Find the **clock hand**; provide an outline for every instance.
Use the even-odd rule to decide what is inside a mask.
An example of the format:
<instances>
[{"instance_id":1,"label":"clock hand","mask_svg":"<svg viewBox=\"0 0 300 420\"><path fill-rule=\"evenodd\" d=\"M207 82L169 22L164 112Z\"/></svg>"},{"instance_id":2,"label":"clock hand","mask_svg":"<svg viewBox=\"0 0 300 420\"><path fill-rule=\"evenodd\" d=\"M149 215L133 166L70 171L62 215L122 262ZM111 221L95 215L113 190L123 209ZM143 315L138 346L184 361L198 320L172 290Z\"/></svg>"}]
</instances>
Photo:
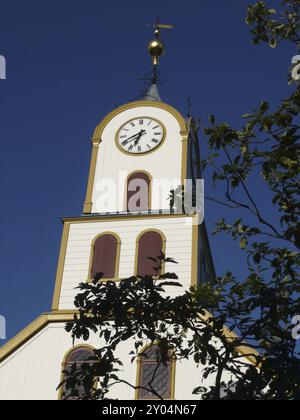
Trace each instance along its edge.
<instances>
[{"instance_id":1,"label":"clock hand","mask_svg":"<svg viewBox=\"0 0 300 420\"><path fill-rule=\"evenodd\" d=\"M132 142L137 140L135 139L140 136L141 137L146 134L146 131L145 130L141 130L141 132L135 135L130 137L130 138L123 141L122 144L123 146L127 145Z\"/></svg>"},{"instance_id":2,"label":"clock hand","mask_svg":"<svg viewBox=\"0 0 300 420\"><path fill-rule=\"evenodd\" d=\"M137 146L142 136L146 133L145 130L142 130L139 134L135 141L134 146Z\"/></svg>"},{"instance_id":3,"label":"clock hand","mask_svg":"<svg viewBox=\"0 0 300 420\"><path fill-rule=\"evenodd\" d=\"M146 130L141 130L140 132L136 134L131 136L132 137L127 138L126 140L127 144L130 140L131 141L135 140L136 137L144 133L145 131Z\"/></svg>"}]
</instances>

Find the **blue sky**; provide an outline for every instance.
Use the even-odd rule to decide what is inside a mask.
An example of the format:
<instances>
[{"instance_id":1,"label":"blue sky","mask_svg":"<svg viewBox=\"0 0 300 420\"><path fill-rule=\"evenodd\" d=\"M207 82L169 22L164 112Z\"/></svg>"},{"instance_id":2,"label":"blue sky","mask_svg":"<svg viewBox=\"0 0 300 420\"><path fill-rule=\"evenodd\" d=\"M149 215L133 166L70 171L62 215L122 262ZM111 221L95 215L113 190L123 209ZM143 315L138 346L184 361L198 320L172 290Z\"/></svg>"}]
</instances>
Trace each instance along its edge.
<instances>
[{"instance_id":1,"label":"blue sky","mask_svg":"<svg viewBox=\"0 0 300 420\"><path fill-rule=\"evenodd\" d=\"M84 199L91 152L90 139L94 128L102 118L116 106L128 102L139 95L143 85L142 79L151 69L146 47L152 33L145 27L159 14L163 22L174 24L175 30L163 34L168 51L161 64L161 74L163 82L159 90L164 101L174 106L185 115L188 109L187 98L191 98L193 116L207 119L208 114L215 114L219 120L225 120L236 126L241 125L240 115L250 110L265 99L275 104L289 93L286 76L292 57L298 52L285 45L276 50L252 46L248 28L244 23L246 7L250 0L200 0L175 1L115 0L104 1L90 0L42 0L11 0L0 4L0 53L7 58L7 81L0 80L0 167L2 204L0 208L1 232L0 240L1 270L0 313L7 317L7 333L9 339L40 314L50 309L61 235L60 217L81 214ZM222 237L212 237L211 244L218 274L231 270L242 278L243 270L238 247ZM210 233L214 222L225 215L224 209L207 202L206 217ZM274 210L265 200L263 191L257 193L266 214L271 215ZM200 139L204 155L206 148L205 139ZM214 195L207 182L207 193ZM276 6L278 1L270 1L271 6Z\"/></svg>"}]
</instances>

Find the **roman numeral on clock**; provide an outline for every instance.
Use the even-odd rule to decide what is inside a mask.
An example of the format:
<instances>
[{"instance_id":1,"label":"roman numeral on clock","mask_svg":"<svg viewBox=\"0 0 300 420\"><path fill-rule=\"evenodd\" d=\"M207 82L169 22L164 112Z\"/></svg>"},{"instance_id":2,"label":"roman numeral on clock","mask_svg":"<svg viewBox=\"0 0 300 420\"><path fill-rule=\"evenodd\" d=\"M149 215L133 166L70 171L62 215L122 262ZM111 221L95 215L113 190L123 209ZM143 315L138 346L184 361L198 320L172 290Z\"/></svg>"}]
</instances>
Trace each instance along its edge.
<instances>
[{"instance_id":1,"label":"roman numeral on clock","mask_svg":"<svg viewBox=\"0 0 300 420\"><path fill-rule=\"evenodd\" d=\"M152 142L157 144L158 143L160 142L156 139L152 139Z\"/></svg>"}]
</instances>

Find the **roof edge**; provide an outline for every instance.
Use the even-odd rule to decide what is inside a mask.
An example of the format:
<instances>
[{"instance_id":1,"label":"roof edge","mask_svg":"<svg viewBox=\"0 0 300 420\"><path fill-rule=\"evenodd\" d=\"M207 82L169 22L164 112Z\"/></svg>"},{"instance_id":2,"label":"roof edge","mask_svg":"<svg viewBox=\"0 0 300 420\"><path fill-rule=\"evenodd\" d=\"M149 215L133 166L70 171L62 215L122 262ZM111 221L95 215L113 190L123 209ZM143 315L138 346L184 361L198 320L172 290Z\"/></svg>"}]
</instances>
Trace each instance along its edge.
<instances>
[{"instance_id":1,"label":"roof edge","mask_svg":"<svg viewBox=\"0 0 300 420\"><path fill-rule=\"evenodd\" d=\"M71 321L74 319L74 316L77 312L74 310L70 311L56 311L45 313L41 315L30 324L21 331L13 338L0 348L0 363L1 363L21 347L51 322L63 323Z\"/></svg>"},{"instance_id":2,"label":"roof edge","mask_svg":"<svg viewBox=\"0 0 300 420\"><path fill-rule=\"evenodd\" d=\"M46 313L45 313L40 316L18 334L13 338L7 342L4 346L0 348L0 364L4 361L12 354L25 344L33 337L50 323L64 323L73 321L75 314L79 312L75 310L58 310ZM248 360L253 365L257 366L256 358L260 355L257 351L249 346L244 345L236 348L236 350ZM239 338L233 331L230 331L228 327L224 326L224 333L228 340ZM204 320L209 320L212 316L207 310L205 315L198 314Z\"/></svg>"}]
</instances>

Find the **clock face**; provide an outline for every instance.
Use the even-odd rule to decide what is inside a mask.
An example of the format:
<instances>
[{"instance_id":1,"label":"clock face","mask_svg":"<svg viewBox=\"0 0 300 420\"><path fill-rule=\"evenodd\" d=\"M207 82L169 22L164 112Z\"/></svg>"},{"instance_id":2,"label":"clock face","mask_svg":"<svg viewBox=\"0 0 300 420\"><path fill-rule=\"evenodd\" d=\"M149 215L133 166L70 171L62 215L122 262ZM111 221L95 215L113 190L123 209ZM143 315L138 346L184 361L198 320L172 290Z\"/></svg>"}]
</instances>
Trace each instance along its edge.
<instances>
[{"instance_id":1,"label":"clock face","mask_svg":"<svg viewBox=\"0 0 300 420\"><path fill-rule=\"evenodd\" d=\"M148 153L156 149L163 143L165 136L165 129L162 123L155 119L148 117L139 117L131 120L124 124L118 131L116 138L117 146L126 153L136 155Z\"/></svg>"}]
</instances>

